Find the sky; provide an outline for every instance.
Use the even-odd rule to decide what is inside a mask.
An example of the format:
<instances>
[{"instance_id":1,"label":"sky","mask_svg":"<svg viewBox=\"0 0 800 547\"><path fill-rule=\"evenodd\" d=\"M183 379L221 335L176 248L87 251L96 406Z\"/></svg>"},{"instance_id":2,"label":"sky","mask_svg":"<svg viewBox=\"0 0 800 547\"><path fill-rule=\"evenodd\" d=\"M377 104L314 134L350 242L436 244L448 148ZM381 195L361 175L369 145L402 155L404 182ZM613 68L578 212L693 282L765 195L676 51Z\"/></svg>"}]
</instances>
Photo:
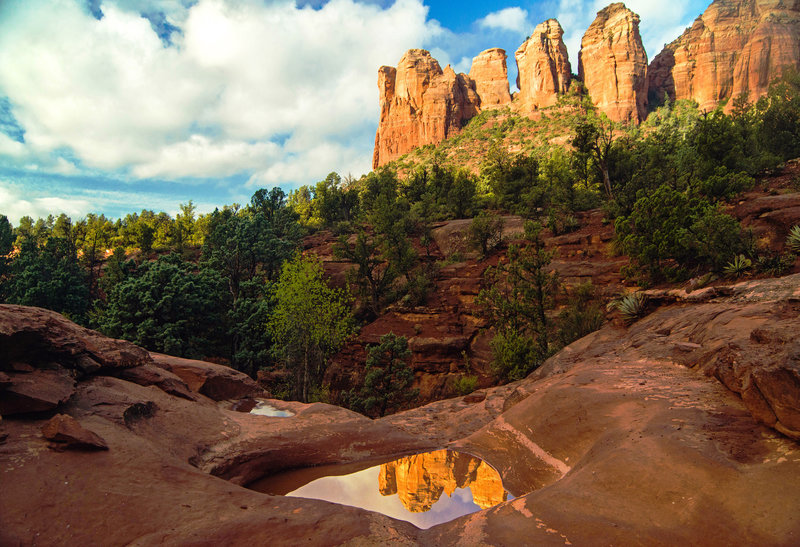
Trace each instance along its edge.
<instances>
[{"instance_id":1,"label":"sky","mask_svg":"<svg viewBox=\"0 0 800 547\"><path fill-rule=\"evenodd\" d=\"M286 191L322 180L331 172L358 177L369 171L378 119L377 70L382 65L396 65L407 48L428 48L443 67L450 63L457 72L469 72L472 58L485 49L499 46L507 51L511 91L515 91L516 67L513 54L539 22L556 17L564 28L569 57L576 73L580 38L607 0L538 0L502 2L405 0L0 0L0 210L15 226L21 217L65 213L76 219L92 211L116 218L144 209L177 213L180 204L192 201L202 213L227 204L246 203L257 188L279 186ZM704 11L711 0L627 0L626 5L640 15L643 43L650 59Z\"/></svg>"}]
</instances>

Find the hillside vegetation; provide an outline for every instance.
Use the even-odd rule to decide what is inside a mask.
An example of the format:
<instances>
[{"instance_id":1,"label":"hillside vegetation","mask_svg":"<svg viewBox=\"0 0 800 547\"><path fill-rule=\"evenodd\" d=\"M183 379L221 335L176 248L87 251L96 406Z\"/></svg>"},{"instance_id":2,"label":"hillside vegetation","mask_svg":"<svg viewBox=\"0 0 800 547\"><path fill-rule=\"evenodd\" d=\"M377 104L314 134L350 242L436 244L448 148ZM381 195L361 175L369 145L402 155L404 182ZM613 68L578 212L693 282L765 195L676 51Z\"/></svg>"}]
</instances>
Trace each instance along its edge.
<instances>
[{"instance_id":1,"label":"hillside vegetation","mask_svg":"<svg viewBox=\"0 0 800 547\"><path fill-rule=\"evenodd\" d=\"M699 278L779 275L795 268L798 232L785 226L778 246L747 230L730 213L740 196L760 178L800 153L800 76L793 72L773 84L768 96L751 106L739 101L728 115L721 108L705 114L687 102L663 105L640 126L619 126L598 113L579 92L528 120L505 110L487 111L470 121L461 134L434 147L425 147L355 181L336 174L286 195L279 189L257 191L247 205L230 205L199 216L190 201L175 218L148 210L114 220L95 214L74 221L65 215L36 220L26 217L15 227L0 215L0 298L5 302L47 307L113 337L125 338L154 351L215 360L256 376L259 370L275 394L305 400L335 400L355 407L367 372L353 375L351 389L332 392L324 380L328 363L360 329L390 311L426 305L444 269L470 257L486 271L470 311L490 333L493 383L524 377L558 349L603 324L605 299L592 286L565 284L553 272L554 251L542 241L579 230L586 211L596 210L614 233L610 251L630 258L621 273L630 285L642 287ZM433 231L453 219L473 219L464 232L464 248L445 250L438 244ZM312 242L322 233L331 259L346 265L332 290ZM476 386L467 367L456 390L468 392ZM396 396L406 406L415 387L409 385ZM520 221L511 238L503 226L509 217ZM380 409L397 408L397 401L383 401ZM795 180L783 191L799 191Z\"/></svg>"}]
</instances>

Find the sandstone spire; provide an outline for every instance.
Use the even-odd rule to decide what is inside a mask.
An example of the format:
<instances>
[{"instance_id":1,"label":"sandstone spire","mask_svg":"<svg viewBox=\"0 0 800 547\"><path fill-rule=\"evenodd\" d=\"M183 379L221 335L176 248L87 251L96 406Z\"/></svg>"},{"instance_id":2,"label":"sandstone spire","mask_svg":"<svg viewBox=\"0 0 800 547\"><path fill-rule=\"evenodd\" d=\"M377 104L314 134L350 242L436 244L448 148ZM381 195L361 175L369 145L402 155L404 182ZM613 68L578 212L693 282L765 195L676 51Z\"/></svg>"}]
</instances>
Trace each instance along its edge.
<instances>
[{"instance_id":1,"label":"sandstone spire","mask_svg":"<svg viewBox=\"0 0 800 547\"><path fill-rule=\"evenodd\" d=\"M549 19L536 27L528 40L522 44L515 54L518 70L517 85L520 91L516 99L519 103L519 111L530 112L536 109L553 105L557 99L557 95L566 92L569 86L571 75L571 69L566 46L563 40L564 31L557 20Z\"/></svg>"},{"instance_id":2,"label":"sandstone spire","mask_svg":"<svg viewBox=\"0 0 800 547\"><path fill-rule=\"evenodd\" d=\"M679 38L667 46L650 64L649 99L660 103L666 94L672 99L691 99L696 101L703 110L713 109L721 101L738 97L743 94L752 102L766 93L769 83L787 66L798 67L800 63L800 2L792 0L716 0L706 10Z\"/></svg>"},{"instance_id":3,"label":"sandstone spire","mask_svg":"<svg viewBox=\"0 0 800 547\"><path fill-rule=\"evenodd\" d=\"M402 57L397 68L383 66L379 70L378 84L380 95L380 118L373 157L373 169L383 165L420 146L440 142L461 128L463 123L478 113L480 102L474 80L463 74L456 74L449 66L442 70L439 64L426 50L411 49Z\"/></svg>"},{"instance_id":4,"label":"sandstone spire","mask_svg":"<svg viewBox=\"0 0 800 547\"><path fill-rule=\"evenodd\" d=\"M480 99L480 108L484 109L505 106L511 102L506 61L507 57L505 50L498 48L494 48L483 51L473 59L469 75L476 85L476 91Z\"/></svg>"},{"instance_id":5,"label":"sandstone spire","mask_svg":"<svg viewBox=\"0 0 800 547\"><path fill-rule=\"evenodd\" d=\"M613 3L599 12L596 18L583 37L579 57L579 76L583 81L595 105L611 119L615 121L625 122L630 121L639 122L646 117L647 89L647 56L643 46L639 32L639 16L627 9L623 3Z\"/></svg>"}]
</instances>

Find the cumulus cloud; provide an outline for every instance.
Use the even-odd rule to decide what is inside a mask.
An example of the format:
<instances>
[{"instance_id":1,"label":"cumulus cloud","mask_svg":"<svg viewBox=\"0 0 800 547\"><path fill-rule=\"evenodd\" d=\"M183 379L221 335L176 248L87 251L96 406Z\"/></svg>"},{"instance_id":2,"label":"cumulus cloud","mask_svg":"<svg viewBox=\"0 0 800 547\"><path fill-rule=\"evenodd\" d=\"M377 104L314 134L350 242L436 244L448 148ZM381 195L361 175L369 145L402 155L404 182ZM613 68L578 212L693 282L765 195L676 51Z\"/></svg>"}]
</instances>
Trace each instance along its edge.
<instances>
[{"instance_id":1,"label":"cumulus cloud","mask_svg":"<svg viewBox=\"0 0 800 547\"><path fill-rule=\"evenodd\" d=\"M528 25L528 12L522 8L516 7L509 7L490 13L478 21L478 25L485 28L523 33L527 30Z\"/></svg>"},{"instance_id":2,"label":"cumulus cloud","mask_svg":"<svg viewBox=\"0 0 800 547\"><path fill-rule=\"evenodd\" d=\"M289 136L305 138L311 150L340 150L338 154L319 155L330 162L324 169L370 169L372 135L378 115L376 71L381 64L394 64L407 48L424 46L441 31L438 23L426 21L428 9L418 0L398 0L388 7L345 0L331 0L318 9L299 7L292 0L281 0L267 4L253 0L201 0L186 7L181 3L153 0L144 3L125 0L106 0L100 5L103 15L99 20L75 0L11 0L0 6L0 94L8 97L19 125L25 129L25 143L18 143L0 134L0 155L10 158L26 156L45 157L62 148L71 152L80 166L92 169L123 170L137 177L166 177L224 176L239 172L285 172L287 177L302 170L280 167L294 163L296 156L274 143ZM162 13L168 22L181 28L167 48L142 11ZM342 134L354 137L351 145L340 144ZM284 184L299 180L265 177ZM62 162L54 168L70 169Z\"/></svg>"},{"instance_id":3,"label":"cumulus cloud","mask_svg":"<svg viewBox=\"0 0 800 547\"><path fill-rule=\"evenodd\" d=\"M0 214L6 215L13 225L17 225L21 217L28 216L34 218L45 217L50 214L57 215L63 213L75 218L85 214L91 210L92 204L86 199L66 199L59 196L48 195L33 197L19 188L5 181L0 180L0 203L2 207Z\"/></svg>"}]
</instances>

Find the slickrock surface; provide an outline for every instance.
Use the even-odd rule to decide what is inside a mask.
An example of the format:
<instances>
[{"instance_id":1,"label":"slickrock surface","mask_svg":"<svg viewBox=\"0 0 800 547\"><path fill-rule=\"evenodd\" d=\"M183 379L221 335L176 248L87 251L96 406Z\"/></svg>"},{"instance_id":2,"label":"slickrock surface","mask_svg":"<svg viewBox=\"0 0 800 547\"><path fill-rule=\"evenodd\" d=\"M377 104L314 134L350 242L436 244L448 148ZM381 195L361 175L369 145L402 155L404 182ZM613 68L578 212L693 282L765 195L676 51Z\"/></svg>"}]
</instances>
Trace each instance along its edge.
<instances>
[{"instance_id":1,"label":"slickrock surface","mask_svg":"<svg viewBox=\"0 0 800 547\"><path fill-rule=\"evenodd\" d=\"M581 44L581 50L579 54L579 76L583 81L593 102L603 112L613 121L624 122L632 121L638 123L646 117L647 94L647 57L639 31L639 16L626 8L623 3L613 3L599 12L596 18L584 35Z\"/></svg>"},{"instance_id":2,"label":"slickrock surface","mask_svg":"<svg viewBox=\"0 0 800 547\"><path fill-rule=\"evenodd\" d=\"M515 54L518 70L517 85L520 91L515 98L518 110L524 113L529 113L537 109L550 106L556 103L559 94L565 93L569 88L572 70L563 36L564 32L558 20L550 19L536 26L531 36L519 48Z\"/></svg>"},{"instance_id":3,"label":"slickrock surface","mask_svg":"<svg viewBox=\"0 0 800 547\"><path fill-rule=\"evenodd\" d=\"M272 418L231 411L234 401L215 401L193 390L194 401L166 391L156 383L141 385L103 371L75 376L74 393L55 410L3 416L0 427L0 484L1 545L49 545L198 543L235 545L358 544L600 544L794 544L800 536L800 445L793 439L800 429L800 341L800 274L777 279L751 281L691 298L653 299L652 312L627 329L613 323L566 348L525 380L375 420L330 405L271 402L275 407L296 412L293 418ZM321 501L262 494L239 486L265 475L296 467L384 459L442 448L457 449L479 457L496 469L516 499L426 530L378 514ZM48 321L49 341L39 351L69 366L76 355L57 345L64 339L81 348L80 328L39 309L1 306L2 333L8 326ZM51 451L41 430L57 411L106 441L105 451ZM116 352L120 344L86 331L87 340ZM0 381L0 402L8 397L8 383ZM51 362L31 359L35 371ZM2 373L17 374L6 361ZM138 367L152 363L143 353ZM111 357L97 350L98 363Z\"/></svg>"},{"instance_id":4,"label":"slickrock surface","mask_svg":"<svg viewBox=\"0 0 800 547\"><path fill-rule=\"evenodd\" d=\"M480 99L480 108L483 110L507 105L511 102L506 61L507 57L505 50L498 48L494 48L483 51L473 59L469 76L475 83L477 93Z\"/></svg>"},{"instance_id":5,"label":"slickrock surface","mask_svg":"<svg viewBox=\"0 0 800 547\"><path fill-rule=\"evenodd\" d=\"M800 62L800 4L796 1L766 0L716 0L706 10L683 34L654 58L649 69L649 95L652 100L661 102L666 94L672 99L693 99L704 110L712 110L720 101L736 98L743 94L751 103L767 93L769 83L787 67L797 67ZM731 101L726 108L734 106Z\"/></svg>"}]
</instances>

